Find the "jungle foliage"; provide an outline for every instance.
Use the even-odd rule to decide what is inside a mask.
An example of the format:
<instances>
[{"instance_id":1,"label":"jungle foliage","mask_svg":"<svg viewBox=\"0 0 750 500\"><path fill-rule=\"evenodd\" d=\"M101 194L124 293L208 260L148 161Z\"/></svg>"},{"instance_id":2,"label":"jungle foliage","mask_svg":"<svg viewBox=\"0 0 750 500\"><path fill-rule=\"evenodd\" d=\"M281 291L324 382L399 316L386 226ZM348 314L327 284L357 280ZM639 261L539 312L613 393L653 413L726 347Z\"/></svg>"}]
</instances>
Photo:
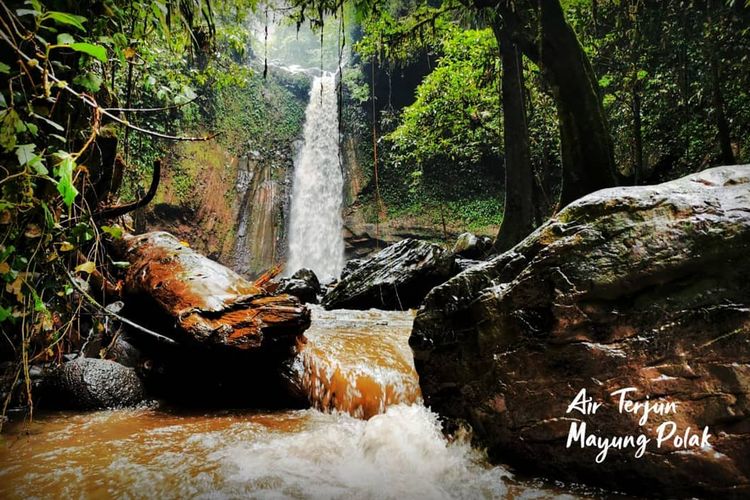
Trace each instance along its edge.
<instances>
[{"instance_id":1,"label":"jungle foliage","mask_svg":"<svg viewBox=\"0 0 750 500\"><path fill-rule=\"evenodd\" d=\"M4 409L20 388L31 408L31 383L29 364L59 360L81 342L81 335L102 329L104 297L117 295L120 287L118 275L128 264L111 260L105 243L121 238L124 228L107 223L108 216L126 211L127 202L144 194L138 183L155 168L154 182L159 182L155 160L163 155L165 141L202 141L209 130L193 136L184 134L209 119L212 109L199 106L199 95L245 84L250 74L244 61L247 32L233 28L221 20L241 20L255 2L177 1L129 1L79 2L30 0L3 3L0 7L0 170L0 319L0 361L4 362L2 378L13 390L2 393Z\"/></svg>"},{"instance_id":2,"label":"jungle foliage","mask_svg":"<svg viewBox=\"0 0 750 500\"><path fill-rule=\"evenodd\" d=\"M543 14L534 2L479 1L447 2L382 2L364 21L364 38L356 47L360 56L382 68L398 67L400 72L417 71L423 55L433 63L414 92L414 100L402 109L390 109L381 102L375 118L382 138L379 150L386 188L400 192L393 200L396 212L409 207L423 207L419 200L455 198L457 185L486 179L488 162L503 177L505 150L502 142L503 108L499 87L503 72L497 43L492 38L492 28L509 30L512 41L523 51L524 104L527 117L531 164L529 170L534 179L536 201L542 212L535 215L537 223L558 208L565 151L560 155L560 118L568 115L560 105L560 78L567 77L563 67L557 77L543 59ZM713 165L749 161L750 124L748 120L750 73L750 9L745 1L677 0L666 2L645 2L641 0L566 0L559 2L565 17L590 65L612 146L617 178L602 185L650 183L675 178ZM494 195L501 199L513 186L499 186ZM576 138L577 144L596 140L589 136ZM408 196L398 185L412 186ZM553 5L557 2L544 0L537 5ZM436 190L430 183L445 186Z\"/></svg>"}]
</instances>

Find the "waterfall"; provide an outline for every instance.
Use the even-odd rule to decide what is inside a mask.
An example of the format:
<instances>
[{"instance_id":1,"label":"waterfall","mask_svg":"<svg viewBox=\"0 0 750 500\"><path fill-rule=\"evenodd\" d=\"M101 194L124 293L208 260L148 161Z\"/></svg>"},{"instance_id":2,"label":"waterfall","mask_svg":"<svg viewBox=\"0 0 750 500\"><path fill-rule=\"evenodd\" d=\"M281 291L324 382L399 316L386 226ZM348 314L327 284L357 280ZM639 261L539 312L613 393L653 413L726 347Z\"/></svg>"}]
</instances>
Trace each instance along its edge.
<instances>
[{"instance_id":1,"label":"waterfall","mask_svg":"<svg viewBox=\"0 0 750 500\"><path fill-rule=\"evenodd\" d=\"M306 110L304 130L304 142L295 162L291 201L288 258L286 268L289 274L303 267L310 268L321 278L338 277L344 262L344 244L342 234L343 223L341 213L343 198L343 178L339 161L339 129L337 107L336 82L334 74L326 72L321 76L315 77L311 86L310 99Z\"/></svg>"}]
</instances>

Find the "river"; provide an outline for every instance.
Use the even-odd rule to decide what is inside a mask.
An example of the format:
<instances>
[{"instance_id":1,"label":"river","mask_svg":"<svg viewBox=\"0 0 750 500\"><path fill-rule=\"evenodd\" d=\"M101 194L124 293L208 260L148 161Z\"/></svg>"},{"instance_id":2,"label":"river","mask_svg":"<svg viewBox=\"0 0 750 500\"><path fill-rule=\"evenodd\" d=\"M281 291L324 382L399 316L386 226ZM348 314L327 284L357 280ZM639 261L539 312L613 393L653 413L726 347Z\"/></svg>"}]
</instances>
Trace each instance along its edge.
<instances>
[{"instance_id":1,"label":"river","mask_svg":"<svg viewBox=\"0 0 750 500\"><path fill-rule=\"evenodd\" d=\"M414 312L354 311L328 311L313 307L313 322L295 363L300 390L307 392L314 408L289 411L229 410L204 412L170 408L155 403L141 409L75 413L56 412L37 415L32 422L12 421L0 438L0 498L360 498L364 499L399 498L441 499L456 498L580 498L588 496L580 491L573 493L545 483L518 480L504 467L490 465L482 452L471 447L467 434L448 440L443 436L438 417L421 404L418 381L407 341Z\"/></svg>"}]
</instances>

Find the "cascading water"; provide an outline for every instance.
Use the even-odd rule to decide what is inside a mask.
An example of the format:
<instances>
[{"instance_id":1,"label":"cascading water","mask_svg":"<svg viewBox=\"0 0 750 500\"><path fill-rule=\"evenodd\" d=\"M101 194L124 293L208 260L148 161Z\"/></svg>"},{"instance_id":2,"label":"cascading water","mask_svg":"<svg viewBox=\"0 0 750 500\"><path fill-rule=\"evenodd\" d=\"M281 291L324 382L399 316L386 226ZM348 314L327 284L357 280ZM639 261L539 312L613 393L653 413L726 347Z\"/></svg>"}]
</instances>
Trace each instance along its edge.
<instances>
[{"instance_id":1,"label":"cascading water","mask_svg":"<svg viewBox=\"0 0 750 500\"><path fill-rule=\"evenodd\" d=\"M328 72L314 78L306 111L304 130L304 143L295 163L291 202L289 233L289 248L286 269L291 273L302 267L310 268L320 277L338 277L344 263L344 248L341 211L343 199L343 178L339 161L339 128L337 108L336 79L334 74Z\"/></svg>"}]
</instances>

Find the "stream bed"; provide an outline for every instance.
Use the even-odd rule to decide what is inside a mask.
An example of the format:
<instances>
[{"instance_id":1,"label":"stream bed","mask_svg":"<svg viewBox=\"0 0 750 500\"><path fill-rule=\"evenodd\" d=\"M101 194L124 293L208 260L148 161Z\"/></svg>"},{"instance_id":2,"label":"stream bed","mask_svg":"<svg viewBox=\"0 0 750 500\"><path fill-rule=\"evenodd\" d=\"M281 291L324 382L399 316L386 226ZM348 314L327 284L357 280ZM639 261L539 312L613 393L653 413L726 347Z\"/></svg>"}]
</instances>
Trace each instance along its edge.
<instances>
[{"instance_id":1,"label":"stream bed","mask_svg":"<svg viewBox=\"0 0 750 500\"><path fill-rule=\"evenodd\" d=\"M483 453L471 447L468 436L445 439L437 416L421 404L418 381L408 344L413 312L327 311L313 306L313 322L295 363L301 390L307 391L314 408L302 410L233 410L189 411L156 404L140 409L81 413L59 412L36 414L33 421L11 421L0 436L0 498L367 498L421 498L584 498L592 496L585 490L567 491L546 483L517 479L505 468L488 464Z\"/></svg>"}]
</instances>

